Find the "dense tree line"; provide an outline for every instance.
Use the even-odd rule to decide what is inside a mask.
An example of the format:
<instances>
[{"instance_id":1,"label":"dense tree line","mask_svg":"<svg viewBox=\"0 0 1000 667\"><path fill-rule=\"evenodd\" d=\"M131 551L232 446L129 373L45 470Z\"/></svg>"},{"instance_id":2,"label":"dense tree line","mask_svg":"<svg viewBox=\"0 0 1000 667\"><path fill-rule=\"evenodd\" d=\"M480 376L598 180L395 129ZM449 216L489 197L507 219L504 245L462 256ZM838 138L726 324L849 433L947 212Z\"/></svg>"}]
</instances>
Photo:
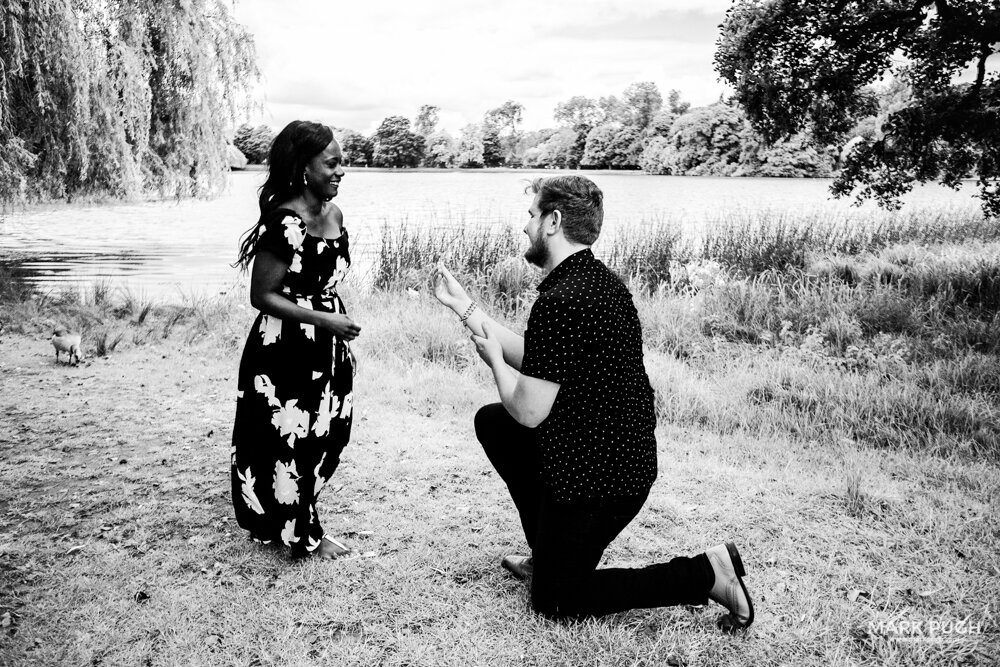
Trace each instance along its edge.
<instances>
[{"instance_id":1,"label":"dense tree line","mask_svg":"<svg viewBox=\"0 0 1000 667\"><path fill-rule=\"evenodd\" d=\"M838 143L820 144L807 132L799 132L776 141L768 141L756 130L736 100L722 100L709 106L692 108L675 89L664 97L653 82L640 82L628 86L620 97L612 95L594 99L577 95L557 105L553 113L554 127L535 131L521 130L523 106L512 99L486 112L480 122L467 124L456 137L438 127L440 108L425 104L413 121L399 115L386 118L369 138L352 129L334 128L348 166L460 168L504 167L641 170L655 174L732 176L823 177L836 173L843 150L872 135L885 111L906 102L910 89L900 80L869 93L878 101L871 115L860 120ZM242 126L233 140L252 162L263 162L273 131L265 126Z\"/></svg>"},{"instance_id":2,"label":"dense tree line","mask_svg":"<svg viewBox=\"0 0 1000 667\"><path fill-rule=\"evenodd\" d=\"M247 103L243 93L257 74L252 37L232 19L226 0L187 0L180 2L137 0L6 0L0 23L0 203L90 195L128 197L151 191L180 196L210 193L223 183L229 164L227 141L232 121Z\"/></svg>"}]
</instances>

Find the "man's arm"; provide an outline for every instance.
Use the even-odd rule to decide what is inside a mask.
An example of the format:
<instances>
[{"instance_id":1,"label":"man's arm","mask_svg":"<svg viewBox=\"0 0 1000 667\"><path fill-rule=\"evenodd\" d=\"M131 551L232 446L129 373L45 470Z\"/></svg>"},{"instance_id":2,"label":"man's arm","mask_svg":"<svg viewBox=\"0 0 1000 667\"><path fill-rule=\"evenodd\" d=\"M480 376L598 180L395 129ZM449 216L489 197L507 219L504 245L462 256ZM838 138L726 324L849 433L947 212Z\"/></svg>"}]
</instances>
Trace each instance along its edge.
<instances>
[{"instance_id":1,"label":"man's arm","mask_svg":"<svg viewBox=\"0 0 1000 667\"><path fill-rule=\"evenodd\" d=\"M490 327L491 335L497 340L503 350L503 361L514 370L520 370L524 352L524 338L496 321L489 316L477 305L465 323L473 334L480 337L484 337L484 327ZM465 310L458 312L459 316L464 314ZM472 303L470 298L468 303Z\"/></svg>"},{"instance_id":2,"label":"man's arm","mask_svg":"<svg viewBox=\"0 0 1000 667\"><path fill-rule=\"evenodd\" d=\"M483 336L473 335L473 340L481 357L489 364L493 373L502 404L517 422L529 428L535 428L544 421L550 413L560 387L557 383L516 373L506 364L500 342L490 322L483 322Z\"/></svg>"},{"instance_id":3,"label":"man's arm","mask_svg":"<svg viewBox=\"0 0 1000 667\"><path fill-rule=\"evenodd\" d=\"M473 302L462 287L443 264L439 262L436 273L435 295L441 303L452 309L460 317L470 313L464 323L475 336L484 337L484 324L491 328L491 335L498 342L502 349L504 362L516 371L520 369L524 351L524 338L498 323L489 316L477 305L468 313Z\"/></svg>"}]
</instances>

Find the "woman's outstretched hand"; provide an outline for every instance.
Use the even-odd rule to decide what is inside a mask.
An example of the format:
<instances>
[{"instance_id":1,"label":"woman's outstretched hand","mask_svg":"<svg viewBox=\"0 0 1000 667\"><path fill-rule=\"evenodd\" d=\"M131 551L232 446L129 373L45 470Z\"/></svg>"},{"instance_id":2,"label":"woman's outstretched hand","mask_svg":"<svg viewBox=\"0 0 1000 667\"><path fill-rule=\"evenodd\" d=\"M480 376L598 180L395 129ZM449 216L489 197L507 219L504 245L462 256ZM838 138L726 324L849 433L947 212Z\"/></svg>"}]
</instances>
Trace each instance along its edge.
<instances>
[{"instance_id":1,"label":"woman's outstretched hand","mask_svg":"<svg viewBox=\"0 0 1000 667\"><path fill-rule=\"evenodd\" d=\"M435 296L442 304L456 312L460 312L467 308L471 300L465 290L444 265L443 261L438 261L435 273Z\"/></svg>"},{"instance_id":2,"label":"woman's outstretched hand","mask_svg":"<svg viewBox=\"0 0 1000 667\"><path fill-rule=\"evenodd\" d=\"M317 325L331 332L337 337L349 341L353 340L359 335L361 328L349 316L339 313L324 313Z\"/></svg>"}]
</instances>

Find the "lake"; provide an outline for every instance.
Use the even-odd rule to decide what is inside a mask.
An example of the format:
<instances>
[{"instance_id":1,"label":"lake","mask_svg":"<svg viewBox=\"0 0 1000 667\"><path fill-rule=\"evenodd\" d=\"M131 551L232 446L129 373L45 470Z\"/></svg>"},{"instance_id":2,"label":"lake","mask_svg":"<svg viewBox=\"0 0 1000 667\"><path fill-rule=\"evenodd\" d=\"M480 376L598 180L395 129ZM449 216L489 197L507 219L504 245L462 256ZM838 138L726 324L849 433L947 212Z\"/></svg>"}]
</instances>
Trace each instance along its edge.
<instances>
[{"instance_id":1,"label":"lake","mask_svg":"<svg viewBox=\"0 0 1000 667\"><path fill-rule=\"evenodd\" d=\"M28 271L31 281L44 288L88 285L101 281L126 287L152 297L174 298L184 294L228 292L241 278L229 264L235 260L239 237L258 217L256 191L265 177L264 171L232 172L228 190L217 199L92 205L56 205L0 214L0 260L16 262ZM503 224L523 228L531 198L523 193L529 179L557 173L550 171L481 171L477 170L407 171L348 169L337 202L343 210L354 248L356 272L363 274L378 246L383 225L439 226ZM666 223L679 227L686 236L694 236L718 219L738 212L821 212L834 216L872 214L874 205L853 209L848 201L829 198L829 179L779 179L652 176L633 172L585 172L605 193L604 241L625 227ZM905 208L973 207L969 185L959 193L938 186L925 186L907 195ZM600 239L594 250L600 254Z\"/></svg>"}]
</instances>

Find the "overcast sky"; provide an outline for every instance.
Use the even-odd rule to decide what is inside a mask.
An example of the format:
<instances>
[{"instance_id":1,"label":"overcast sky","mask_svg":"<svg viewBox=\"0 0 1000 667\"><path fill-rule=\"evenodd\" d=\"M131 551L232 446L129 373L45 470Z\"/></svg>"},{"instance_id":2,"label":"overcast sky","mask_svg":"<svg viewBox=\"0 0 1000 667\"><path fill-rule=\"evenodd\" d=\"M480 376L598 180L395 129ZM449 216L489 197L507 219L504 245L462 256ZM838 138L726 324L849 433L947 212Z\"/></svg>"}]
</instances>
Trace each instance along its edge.
<instances>
[{"instance_id":1,"label":"overcast sky","mask_svg":"<svg viewBox=\"0 0 1000 667\"><path fill-rule=\"evenodd\" d=\"M403 115L413 120L422 104L440 106L441 126L455 134L466 124L481 121L484 113L511 98L524 106L522 129L532 130L555 126L552 116L556 104L575 95L595 97L620 94L631 82L653 81L664 96L674 88L695 106L714 103L725 90L712 67L716 31L731 0L351 0L236 0L236 17L255 37L262 76L263 115L250 119L279 129L292 119L310 119L371 134L387 115Z\"/></svg>"}]
</instances>

